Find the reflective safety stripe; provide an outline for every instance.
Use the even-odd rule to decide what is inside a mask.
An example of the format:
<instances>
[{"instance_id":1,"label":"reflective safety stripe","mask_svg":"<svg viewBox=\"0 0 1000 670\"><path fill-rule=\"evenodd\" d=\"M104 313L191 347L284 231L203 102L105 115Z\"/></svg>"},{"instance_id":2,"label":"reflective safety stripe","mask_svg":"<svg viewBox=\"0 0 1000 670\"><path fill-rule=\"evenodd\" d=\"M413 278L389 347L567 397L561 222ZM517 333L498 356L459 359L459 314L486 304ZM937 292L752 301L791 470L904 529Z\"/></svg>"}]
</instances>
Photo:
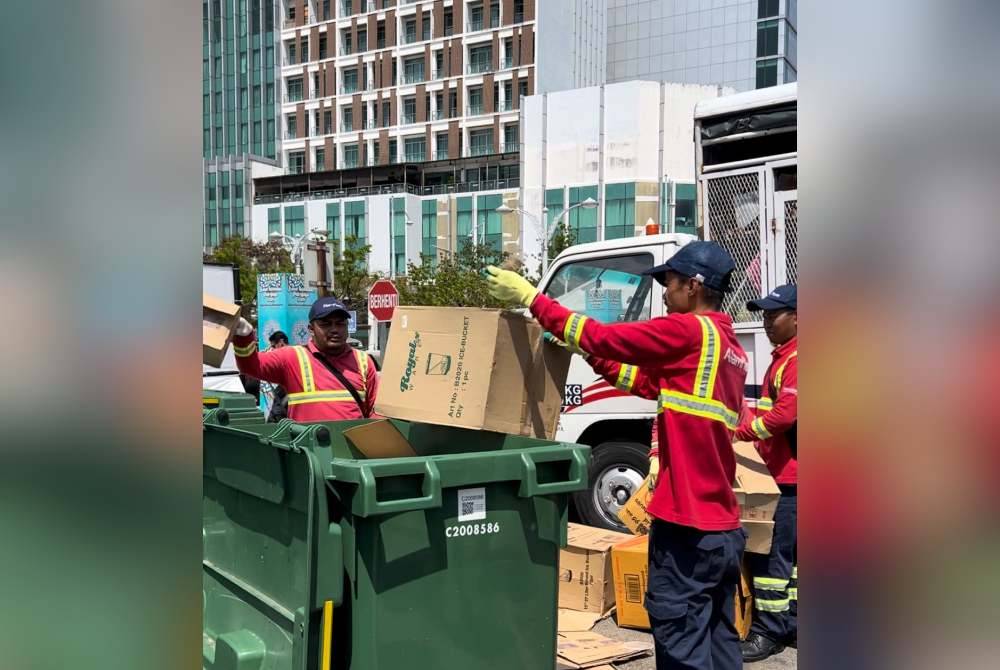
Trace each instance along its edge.
<instances>
[{"instance_id":1,"label":"reflective safety stripe","mask_svg":"<svg viewBox=\"0 0 1000 670\"><path fill-rule=\"evenodd\" d=\"M785 579L765 577L753 577L753 583L754 587L769 590L783 590L789 585L789 580Z\"/></svg>"},{"instance_id":2,"label":"reflective safety stripe","mask_svg":"<svg viewBox=\"0 0 1000 670\"><path fill-rule=\"evenodd\" d=\"M751 423L751 428L758 438L765 440L771 438L772 434L768 431L763 422L763 417L756 417Z\"/></svg>"},{"instance_id":3,"label":"reflective safety stripe","mask_svg":"<svg viewBox=\"0 0 1000 670\"><path fill-rule=\"evenodd\" d=\"M332 600L327 600L324 604L321 621L322 625L321 662L320 670L330 670L331 666L333 604Z\"/></svg>"},{"instance_id":4,"label":"reflective safety stripe","mask_svg":"<svg viewBox=\"0 0 1000 670\"><path fill-rule=\"evenodd\" d=\"M294 350L299 362L300 374L304 394L316 391L312 366L307 348L303 346L295 346ZM297 394L289 394L290 398Z\"/></svg>"},{"instance_id":5,"label":"reflective safety stripe","mask_svg":"<svg viewBox=\"0 0 1000 670\"><path fill-rule=\"evenodd\" d=\"M797 566L793 566L791 578L793 579L797 579Z\"/></svg>"},{"instance_id":6,"label":"reflective safety stripe","mask_svg":"<svg viewBox=\"0 0 1000 670\"><path fill-rule=\"evenodd\" d=\"M695 376L696 386L694 390L695 395L708 398L713 395L714 385L721 356L719 355L720 343L719 335L714 323L709 318L702 316L696 316L700 324L703 338L700 357Z\"/></svg>"},{"instance_id":7,"label":"reflective safety stripe","mask_svg":"<svg viewBox=\"0 0 1000 670\"><path fill-rule=\"evenodd\" d=\"M788 589L788 595L790 600L796 600L797 602L797 587L793 587Z\"/></svg>"},{"instance_id":8,"label":"reflective safety stripe","mask_svg":"<svg viewBox=\"0 0 1000 670\"><path fill-rule=\"evenodd\" d=\"M346 390L338 391L319 391L304 393L296 393L288 394L288 405L296 405L323 402L354 402L353 396ZM365 397L363 393L359 391L359 395Z\"/></svg>"},{"instance_id":9,"label":"reflective safety stripe","mask_svg":"<svg viewBox=\"0 0 1000 670\"><path fill-rule=\"evenodd\" d=\"M770 600L754 599L754 604L757 609L764 612L783 612L788 610L790 602L788 598L776 600Z\"/></svg>"},{"instance_id":10,"label":"reflective safety stripe","mask_svg":"<svg viewBox=\"0 0 1000 670\"><path fill-rule=\"evenodd\" d=\"M622 364L615 385L619 389L625 391L631 391L635 381L637 373L637 369L634 365Z\"/></svg>"},{"instance_id":11,"label":"reflective safety stripe","mask_svg":"<svg viewBox=\"0 0 1000 670\"><path fill-rule=\"evenodd\" d=\"M780 390L782 381L783 374L786 366L791 359L797 357L797 350L789 355L787 359L783 362L776 372L775 381L775 388Z\"/></svg>"},{"instance_id":12,"label":"reflective safety stripe","mask_svg":"<svg viewBox=\"0 0 1000 670\"><path fill-rule=\"evenodd\" d=\"M676 391L661 389L658 412L662 412L667 409L724 423L731 430L736 430L738 423L738 413L728 408L722 402L709 398L699 397Z\"/></svg>"},{"instance_id":13,"label":"reflective safety stripe","mask_svg":"<svg viewBox=\"0 0 1000 670\"><path fill-rule=\"evenodd\" d=\"M253 341L248 345L244 347L239 347L234 344L233 347L234 354L238 357L250 357L257 348L257 342Z\"/></svg>"},{"instance_id":14,"label":"reflective safety stripe","mask_svg":"<svg viewBox=\"0 0 1000 670\"><path fill-rule=\"evenodd\" d=\"M581 351L580 347L584 326L588 317L574 313L568 318L564 327L563 341L567 343L571 349Z\"/></svg>"},{"instance_id":15,"label":"reflective safety stripe","mask_svg":"<svg viewBox=\"0 0 1000 670\"><path fill-rule=\"evenodd\" d=\"M355 353L362 381L362 386L366 387L367 383L368 361L368 357L365 352L355 349Z\"/></svg>"},{"instance_id":16,"label":"reflective safety stripe","mask_svg":"<svg viewBox=\"0 0 1000 670\"><path fill-rule=\"evenodd\" d=\"M771 398L764 397L757 400L756 406L758 410L769 411L773 408L773 402Z\"/></svg>"}]
</instances>

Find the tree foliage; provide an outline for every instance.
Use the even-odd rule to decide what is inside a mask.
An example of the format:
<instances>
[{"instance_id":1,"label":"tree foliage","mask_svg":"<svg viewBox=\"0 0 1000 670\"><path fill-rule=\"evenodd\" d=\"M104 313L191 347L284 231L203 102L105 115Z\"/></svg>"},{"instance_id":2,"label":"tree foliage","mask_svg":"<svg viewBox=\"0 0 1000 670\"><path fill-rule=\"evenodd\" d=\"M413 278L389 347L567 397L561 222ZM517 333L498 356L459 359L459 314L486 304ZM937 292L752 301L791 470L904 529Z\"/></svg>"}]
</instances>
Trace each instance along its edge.
<instances>
[{"instance_id":1,"label":"tree foliage","mask_svg":"<svg viewBox=\"0 0 1000 670\"><path fill-rule=\"evenodd\" d=\"M499 265L510 259L507 252L497 252L492 246L466 243L454 254L443 253L436 260L434 256L422 255L421 265L409 264L407 277L398 278L396 282L400 295L400 304L406 305L508 308L517 306L498 301L489 295L485 269L488 265Z\"/></svg>"},{"instance_id":2,"label":"tree foliage","mask_svg":"<svg viewBox=\"0 0 1000 670\"><path fill-rule=\"evenodd\" d=\"M550 263L564 250L576 244L576 234L569 226L564 217L557 225L552 233L548 243L548 258ZM541 275L541 266L537 274Z\"/></svg>"},{"instance_id":3,"label":"tree foliage","mask_svg":"<svg viewBox=\"0 0 1000 670\"><path fill-rule=\"evenodd\" d=\"M367 258L371 249L370 245L359 246L357 238L349 235L345 239L342 257L339 250L339 243L335 242L331 244L333 256L333 294L351 309L357 310L360 323L367 323L367 292L378 277L367 270Z\"/></svg>"},{"instance_id":4,"label":"tree foliage","mask_svg":"<svg viewBox=\"0 0 1000 670\"><path fill-rule=\"evenodd\" d=\"M279 240L271 240L265 243L260 243L238 236L225 239L212 253L203 254L203 260L211 262L234 264L239 270L240 292L244 308L244 316L251 318L256 312L257 282L258 275L262 273L286 273L295 271L289 253Z\"/></svg>"}]
</instances>

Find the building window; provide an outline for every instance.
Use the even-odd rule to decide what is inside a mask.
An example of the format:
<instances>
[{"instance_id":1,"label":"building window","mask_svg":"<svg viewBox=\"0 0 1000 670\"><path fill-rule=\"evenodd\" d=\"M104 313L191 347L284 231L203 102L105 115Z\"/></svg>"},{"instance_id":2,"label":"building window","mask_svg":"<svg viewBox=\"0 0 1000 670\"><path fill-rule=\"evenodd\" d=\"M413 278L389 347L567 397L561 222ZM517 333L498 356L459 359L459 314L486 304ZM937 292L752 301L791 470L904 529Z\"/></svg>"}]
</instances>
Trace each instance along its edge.
<instances>
[{"instance_id":1,"label":"building window","mask_svg":"<svg viewBox=\"0 0 1000 670\"><path fill-rule=\"evenodd\" d=\"M344 70L343 77L343 93L350 94L357 92L358 71L355 69Z\"/></svg>"},{"instance_id":2,"label":"building window","mask_svg":"<svg viewBox=\"0 0 1000 670\"><path fill-rule=\"evenodd\" d=\"M415 19L410 19L405 22L404 32L405 36L405 41L407 44L412 43L416 41L416 23Z\"/></svg>"},{"instance_id":3,"label":"building window","mask_svg":"<svg viewBox=\"0 0 1000 670\"><path fill-rule=\"evenodd\" d=\"M694 184L683 184L677 183L675 187L675 198L673 232L696 234L696 188Z\"/></svg>"},{"instance_id":4,"label":"building window","mask_svg":"<svg viewBox=\"0 0 1000 670\"><path fill-rule=\"evenodd\" d=\"M292 237L304 236L305 231L304 210L304 206L301 205L297 206L289 206L284 208L285 228L285 234Z\"/></svg>"},{"instance_id":5,"label":"building window","mask_svg":"<svg viewBox=\"0 0 1000 670\"><path fill-rule=\"evenodd\" d=\"M296 45L294 41L290 41L286 43L286 44L288 62L289 66L297 63L296 55L297 49Z\"/></svg>"},{"instance_id":6,"label":"building window","mask_svg":"<svg viewBox=\"0 0 1000 670\"><path fill-rule=\"evenodd\" d=\"M326 169L325 162L325 148L317 148L315 152L315 171L322 171Z\"/></svg>"},{"instance_id":7,"label":"building window","mask_svg":"<svg viewBox=\"0 0 1000 670\"><path fill-rule=\"evenodd\" d=\"M471 47L469 51L469 64L468 69L470 74L475 74L487 72L492 70L492 50L491 46L484 46L482 47Z\"/></svg>"},{"instance_id":8,"label":"building window","mask_svg":"<svg viewBox=\"0 0 1000 670\"><path fill-rule=\"evenodd\" d=\"M404 144L405 158L407 162L423 162L426 158L426 141L425 137L417 137L415 138L404 138Z\"/></svg>"},{"instance_id":9,"label":"building window","mask_svg":"<svg viewBox=\"0 0 1000 670\"><path fill-rule=\"evenodd\" d=\"M477 197L477 228L480 243L488 246L498 253L502 251L503 241L501 215L494 210L502 204L502 195L486 195Z\"/></svg>"},{"instance_id":10,"label":"building window","mask_svg":"<svg viewBox=\"0 0 1000 670\"><path fill-rule=\"evenodd\" d=\"M376 46L379 50L385 48L386 44L385 29L385 24L383 20L377 24L377 42Z\"/></svg>"},{"instance_id":11,"label":"building window","mask_svg":"<svg viewBox=\"0 0 1000 670\"><path fill-rule=\"evenodd\" d=\"M779 16L779 0L758 0L758 18L761 19L769 18Z\"/></svg>"},{"instance_id":12,"label":"building window","mask_svg":"<svg viewBox=\"0 0 1000 670\"><path fill-rule=\"evenodd\" d=\"M289 173L293 174L299 174L305 172L305 156L303 151L298 151L296 152L290 152L288 155Z\"/></svg>"},{"instance_id":13,"label":"building window","mask_svg":"<svg viewBox=\"0 0 1000 670\"><path fill-rule=\"evenodd\" d=\"M528 90L528 83L525 79L518 82L518 91L519 97L526 97L529 95Z\"/></svg>"},{"instance_id":14,"label":"building window","mask_svg":"<svg viewBox=\"0 0 1000 670\"><path fill-rule=\"evenodd\" d=\"M342 127L341 132L353 132L353 109L350 107L344 107L342 110Z\"/></svg>"},{"instance_id":15,"label":"building window","mask_svg":"<svg viewBox=\"0 0 1000 670\"><path fill-rule=\"evenodd\" d=\"M592 242L597 240L597 234L598 212L596 208L590 209L580 207L569 212L569 226L574 235L576 243ZM585 187L573 187L569 189L569 206L571 207L582 202L588 198L599 200L598 186L587 186Z\"/></svg>"},{"instance_id":16,"label":"building window","mask_svg":"<svg viewBox=\"0 0 1000 670\"><path fill-rule=\"evenodd\" d=\"M424 12L423 16L422 25L422 30L421 41L427 41L431 39L431 16L429 12Z\"/></svg>"},{"instance_id":17,"label":"building window","mask_svg":"<svg viewBox=\"0 0 1000 670\"><path fill-rule=\"evenodd\" d=\"M294 139L298 137L297 128L297 118L294 114L290 114L286 116L286 124L287 130L286 139Z\"/></svg>"},{"instance_id":18,"label":"building window","mask_svg":"<svg viewBox=\"0 0 1000 670\"><path fill-rule=\"evenodd\" d=\"M479 115L483 113L483 91L482 86L468 89L468 115Z\"/></svg>"},{"instance_id":19,"label":"building window","mask_svg":"<svg viewBox=\"0 0 1000 670\"><path fill-rule=\"evenodd\" d=\"M457 104L457 90L450 90L449 95L448 115L451 119L458 115Z\"/></svg>"},{"instance_id":20,"label":"building window","mask_svg":"<svg viewBox=\"0 0 1000 670\"><path fill-rule=\"evenodd\" d=\"M397 139L390 139L389 144L389 152L388 163L398 163Z\"/></svg>"},{"instance_id":21,"label":"building window","mask_svg":"<svg viewBox=\"0 0 1000 670\"><path fill-rule=\"evenodd\" d=\"M406 223L405 198L394 198L392 201L392 236L393 274L398 275L405 274L406 268Z\"/></svg>"},{"instance_id":22,"label":"building window","mask_svg":"<svg viewBox=\"0 0 1000 670\"><path fill-rule=\"evenodd\" d=\"M341 55L349 55L353 53L352 42L352 38L351 33L345 30L346 31L342 31L342 41Z\"/></svg>"},{"instance_id":23,"label":"building window","mask_svg":"<svg viewBox=\"0 0 1000 670\"><path fill-rule=\"evenodd\" d=\"M758 61L756 64L756 89L773 86L777 84L777 71L778 59L770 59L765 61Z\"/></svg>"},{"instance_id":24,"label":"building window","mask_svg":"<svg viewBox=\"0 0 1000 670\"><path fill-rule=\"evenodd\" d=\"M343 168L354 168L358 166L358 160L359 150L357 144L350 144L344 146L343 150L344 162Z\"/></svg>"},{"instance_id":25,"label":"building window","mask_svg":"<svg viewBox=\"0 0 1000 670\"><path fill-rule=\"evenodd\" d=\"M473 229L473 197L456 198L456 210L457 214L456 229L456 234L458 242L456 246L459 250L470 242Z\"/></svg>"},{"instance_id":26,"label":"building window","mask_svg":"<svg viewBox=\"0 0 1000 670\"><path fill-rule=\"evenodd\" d=\"M291 78L287 80L288 102L297 102L303 100L303 82L301 77L296 78Z\"/></svg>"},{"instance_id":27,"label":"building window","mask_svg":"<svg viewBox=\"0 0 1000 670\"><path fill-rule=\"evenodd\" d=\"M365 52L368 50L367 35L367 30L358 30L357 35L357 46L358 52Z\"/></svg>"},{"instance_id":28,"label":"building window","mask_svg":"<svg viewBox=\"0 0 1000 670\"><path fill-rule=\"evenodd\" d=\"M448 158L448 149L449 139L447 133L439 133L436 137L436 143L437 147L436 156L437 160L444 160Z\"/></svg>"},{"instance_id":29,"label":"building window","mask_svg":"<svg viewBox=\"0 0 1000 670\"><path fill-rule=\"evenodd\" d=\"M513 9L514 15L514 23L520 23L524 21L524 0L514 0L514 5Z\"/></svg>"},{"instance_id":30,"label":"building window","mask_svg":"<svg viewBox=\"0 0 1000 670\"><path fill-rule=\"evenodd\" d=\"M469 31L478 31L484 29L483 14L483 9L481 5L477 5L469 8Z\"/></svg>"},{"instance_id":31,"label":"building window","mask_svg":"<svg viewBox=\"0 0 1000 670\"><path fill-rule=\"evenodd\" d=\"M437 259L436 251L438 246L437 241L437 203L436 199L423 201L421 205L422 209L422 215L421 219L422 229L422 254L429 257L431 265L436 265Z\"/></svg>"},{"instance_id":32,"label":"building window","mask_svg":"<svg viewBox=\"0 0 1000 670\"><path fill-rule=\"evenodd\" d=\"M322 0L322 19L325 21L330 20L331 16L330 7L330 0Z\"/></svg>"},{"instance_id":33,"label":"building window","mask_svg":"<svg viewBox=\"0 0 1000 670\"><path fill-rule=\"evenodd\" d=\"M327 34L321 34L319 38L319 58L323 59L327 58L328 53L327 38Z\"/></svg>"},{"instance_id":34,"label":"building window","mask_svg":"<svg viewBox=\"0 0 1000 670\"><path fill-rule=\"evenodd\" d=\"M518 126L513 124L504 125L504 152L508 153L520 151L519 150Z\"/></svg>"},{"instance_id":35,"label":"building window","mask_svg":"<svg viewBox=\"0 0 1000 670\"><path fill-rule=\"evenodd\" d=\"M382 106L382 110L381 123L382 127L388 127L391 123L391 102L383 102Z\"/></svg>"},{"instance_id":36,"label":"building window","mask_svg":"<svg viewBox=\"0 0 1000 670\"><path fill-rule=\"evenodd\" d=\"M416 101L414 97L409 97L403 99L403 111L402 124L410 124L415 123L416 119L415 117Z\"/></svg>"},{"instance_id":37,"label":"building window","mask_svg":"<svg viewBox=\"0 0 1000 670\"><path fill-rule=\"evenodd\" d=\"M500 23L500 7L498 3L492 3L490 6L490 27L493 28L499 27Z\"/></svg>"},{"instance_id":38,"label":"building window","mask_svg":"<svg viewBox=\"0 0 1000 670\"><path fill-rule=\"evenodd\" d=\"M355 201L353 202L346 202L344 206L344 239L345 245L349 245L353 248L359 249L367 245L366 225L365 216L365 205L364 201Z\"/></svg>"},{"instance_id":39,"label":"building window","mask_svg":"<svg viewBox=\"0 0 1000 670\"><path fill-rule=\"evenodd\" d=\"M493 129L486 129L470 131L469 135L470 143L470 155L475 156L487 155L493 153Z\"/></svg>"},{"instance_id":40,"label":"building window","mask_svg":"<svg viewBox=\"0 0 1000 670\"><path fill-rule=\"evenodd\" d=\"M616 239L634 236L635 227L635 183L609 184L605 186L605 239Z\"/></svg>"},{"instance_id":41,"label":"building window","mask_svg":"<svg viewBox=\"0 0 1000 670\"><path fill-rule=\"evenodd\" d=\"M778 20L762 21L757 24L757 58L778 55Z\"/></svg>"},{"instance_id":42,"label":"building window","mask_svg":"<svg viewBox=\"0 0 1000 670\"><path fill-rule=\"evenodd\" d=\"M323 124L323 134L333 134L332 112L328 110L324 111Z\"/></svg>"},{"instance_id":43,"label":"building window","mask_svg":"<svg viewBox=\"0 0 1000 670\"><path fill-rule=\"evenodd\" d=\"M443 15L443 19L444 35L449 36L453 35L454 31L454 19L453 14L451 8L446 9Z\"/></svg>"},{"instance_id":44,"label":"building window","mask_svg":"<svg viewBox=\"0 0 1000 670\"><path fill-rule=\"evenodd\" d=\"M551 234L555 221L565 207L564 191L561 187L557 189L549 189L545 191L545 207L547 210L547 224Z\"/></svg>"},{"instance_id":45,"label":"building window","mask_svg":"<svg viewBox=\"0 0 1000 670\"><path fill-rule=\"evenodd\" d=\"M326 204L326 229L329 237L334 242L335 248L339 248L340 236L340 227L339 223L340 211L340 202Z\"/></svg>"},{"instance_id":46,"label":"building window","mask_svg":"<svg viewBox=\"0 0 1000 670\"><path fill-rule=\"evenodd\" d=\"M404 83L416 83L425 81L424 70L424 59L421 57L404 61Z\"/></svg>"}]
</instances>

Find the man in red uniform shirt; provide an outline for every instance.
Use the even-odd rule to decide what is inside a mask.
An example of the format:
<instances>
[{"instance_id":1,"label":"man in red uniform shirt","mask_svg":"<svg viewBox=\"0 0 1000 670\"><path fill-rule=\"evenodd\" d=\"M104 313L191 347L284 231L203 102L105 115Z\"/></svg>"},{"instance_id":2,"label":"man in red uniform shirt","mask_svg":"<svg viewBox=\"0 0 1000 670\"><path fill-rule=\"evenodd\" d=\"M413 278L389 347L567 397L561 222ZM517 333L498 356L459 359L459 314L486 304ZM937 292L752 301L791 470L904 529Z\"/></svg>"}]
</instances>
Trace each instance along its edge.
<instances>
[{"instance_id":1,"label":"man in red uniform shirt","mask_svg":"<svg viewBox=\"0 0 1000 670\"><path fill-rule=\"evenodd\" d=\"M755 412L747 413L735 434L736 439L753 442L782 491L775 515L773 537L769 555L751 554L748 558L748 567L753 579L755 614L750 633L742 648L744 662L760 661L783 650L786 642L795 642L797 635L797 291L796 285L782 285L766 297L747 303L748 310L764 312L764 327L769 339L775 346Z\"/></svg>"},{"instance_id":2,"label":"man in red uniform shirt","mask_svg":"<svg viewBox=\"0 0 1000 670\"><path fill-rule=\"evenodd\" d=\"M306 346L288 346L261 353L257 352L257 337L248 321L241 319L233 339L237 365L241 373L283 386L287 393L288 418L300 422L335 421L372 417L378 386L378 373L365 352L354 349L347 344L349 313L344 304L332 297L318 299L312 306L309 312L311 340Z\"/></svg>"},{"instance_id":3,"label":"man in red uniform shirt","mask_svg":"<svg viewBox=\"0 0 1000 670\"><path fill-rule=\"evenodd\" d=\"M733 331L731 318L720 311L724 292L728 290L734 264L728 253L715 242L693 241L679 250L667 263L647 271L663 286L668 316L641 322L605 324L571 312L543 294L518 274L490 267L491 291L496 298L524 303L541 325L571 347L591 355L595 369L604 365L636 395L658 399L659 480L648 509L652 515L646 607L653 627L658 670L679 668L724 670L743 666L734 621L734 596L745 539L732 486L736 471L731 432L737 427L748 363Z\"/></svg>"}]
</instances>

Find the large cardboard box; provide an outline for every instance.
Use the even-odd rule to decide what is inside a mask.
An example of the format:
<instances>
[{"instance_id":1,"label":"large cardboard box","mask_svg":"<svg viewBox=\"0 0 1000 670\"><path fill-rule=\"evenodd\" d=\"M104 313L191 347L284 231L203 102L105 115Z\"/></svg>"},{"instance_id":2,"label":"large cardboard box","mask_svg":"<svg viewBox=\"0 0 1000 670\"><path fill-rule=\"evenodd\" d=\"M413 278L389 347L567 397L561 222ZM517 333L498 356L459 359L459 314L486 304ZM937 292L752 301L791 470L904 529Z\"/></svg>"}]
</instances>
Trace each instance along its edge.
<instances>
[{"instance_id":1,"label":"large cardboard box","mask_svg":"<svg viewBox=\"0 0 1000 670\"><path fill-rule=\"evenodd\" d=\"M227 349L232 339L233 334L239 321L240 306L227 302L203 292L203 364L219 367L222 363Z\"/></svg>"},{"instance_id":2,"label":"large cardboard box","mask_svg":"<svg viewBox=\"0 0 1000 670\"><path fill-rule=\"evenodd\" d=\"M736 442L733 446L736 457L736 467L734 491L740 506L740 518L748 537L746 551L753 553L769 553L773 528L773 519L780 494L780 490L754 446L746 442ZM652 497L647 480L619 512L619 517L632 533L642 535L649 533L650 517L648 511L648 504Z\"/></svg>"},{"instance_id":3,"label":"large cardboard box","mask_svg":"<svg viewBox=\"0 0 1000 670\"><path fill-rule=\"evenodd\" d=\"M488 309L441 307L397 307L392 322L375 410L384 416L423 422L553 439L558 421L571 354L562 348L543 341L541 326L518 313Z\"/></svg>"},{"instance_id":4,"label":"large cardboard box","mask_svg":"<svg viewBox=\"0 0 1000 670\"><path fill-rule=\"evenodd\" d=\"M650 626L648 615L644 607L644 596L646 591L648 576L648 535L643 535L614 546L611 553L616 603L617 622L619 626L649 630ZM735 594L735 623L741 639L745 639L749 632L752 613L752 595L745 568L741 563L740 579Z\"/></svg>"},{"instance_id":5,"label":"large cardboard box","mask_svg":"<svg viewBox=\"0 0 1000 670\"><path fill-rule=\"evenodd\" d=\"M629 535L573 523L568 524L567 545L560 553L559 578L559 608L603 614L614 604L615 594L611 568L610 547L630 539Z\"/></svg>"}]
</instances>

